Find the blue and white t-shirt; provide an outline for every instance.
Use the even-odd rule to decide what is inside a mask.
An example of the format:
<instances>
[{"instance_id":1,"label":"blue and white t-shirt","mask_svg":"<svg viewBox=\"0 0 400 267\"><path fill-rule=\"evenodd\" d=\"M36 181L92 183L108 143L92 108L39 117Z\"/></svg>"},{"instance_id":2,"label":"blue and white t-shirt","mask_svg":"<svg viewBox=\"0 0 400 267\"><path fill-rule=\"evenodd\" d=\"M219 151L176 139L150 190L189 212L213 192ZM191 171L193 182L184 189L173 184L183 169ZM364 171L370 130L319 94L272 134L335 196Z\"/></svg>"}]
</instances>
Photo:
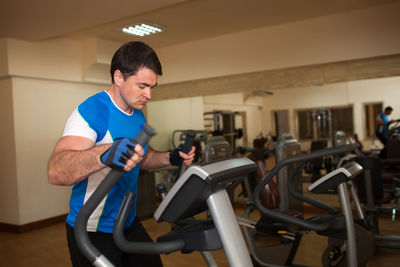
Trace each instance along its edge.
<instances>
[{"instance_id":1,"label":"blue and white t-shirt","mask_svg":"<svg viewBox=\"0 0 400 267\"><path fill-rule=\"evenodd\" d=\"M145 123L145 118L141 110L135 110L131 115L118 108L106 91L104 91L88 98L75 109L67 121L64 131L63 136L80 136L88 138L92 140L98 145L110 143L117 138L125 137L132 138L136 137ZM87 230L92 232L97 231L108 233L112 232L115 220L123 200L127 191L131 191L137 193L137 183L140 165L138 165L129 172L125 172L109 193L92 214L88 221ZM111 168L105 168L91 175L87 178L73 186L70 202L70 212L66 220L68 224L74 227L76 217L80 209L84 203L92 194L108 173ZM136 215L136 199L134 204L127 220L126 227L131 225ZM147 145L144 150L147 151Z\"/></svg>"},{"instance_id":2,"label":"blue and white t-shirt","mask_svg":"<svg viewBox=\"0 0 400 267\"><path fill-rule=\"evenodd\" d=\"M377 119L378 120L382 123L385 123L382 125L378 125L376 129L377 134L378 133L385 134L386 130L387 132L389 120L389 116L382 112L378 114Z\"/></svg>"}]
</instances>

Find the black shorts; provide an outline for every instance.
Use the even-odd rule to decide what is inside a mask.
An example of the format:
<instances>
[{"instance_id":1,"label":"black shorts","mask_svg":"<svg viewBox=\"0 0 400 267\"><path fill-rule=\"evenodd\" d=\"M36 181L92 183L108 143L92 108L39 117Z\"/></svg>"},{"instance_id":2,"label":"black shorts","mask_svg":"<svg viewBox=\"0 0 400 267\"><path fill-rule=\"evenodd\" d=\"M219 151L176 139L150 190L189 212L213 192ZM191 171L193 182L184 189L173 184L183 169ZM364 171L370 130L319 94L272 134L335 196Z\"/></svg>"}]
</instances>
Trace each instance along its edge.
<instances>
[{"instance_id":1,"label":"black shorts","mask_svg":"<svg viewBox=\"0 0 400 267\"><path fill-rule=\"evenodd\" d=\"M160 255L148 254L136 254L126 253L120 250L115 244L113 240L112 234L99 232L88 232L89 238L95 247L110 261L117 267L130 266L152 266L150 267L162 266ZM74 228L67 224L66 225L68 246L69 248L71 260L74 267L89 267L93 266L81 252L76 244L74 234ZM146 231L140 221L136 217L131 227L125 230L125 236L128 241L138 241L153 242L151 238Z\"/></svg>"}]
</instances>

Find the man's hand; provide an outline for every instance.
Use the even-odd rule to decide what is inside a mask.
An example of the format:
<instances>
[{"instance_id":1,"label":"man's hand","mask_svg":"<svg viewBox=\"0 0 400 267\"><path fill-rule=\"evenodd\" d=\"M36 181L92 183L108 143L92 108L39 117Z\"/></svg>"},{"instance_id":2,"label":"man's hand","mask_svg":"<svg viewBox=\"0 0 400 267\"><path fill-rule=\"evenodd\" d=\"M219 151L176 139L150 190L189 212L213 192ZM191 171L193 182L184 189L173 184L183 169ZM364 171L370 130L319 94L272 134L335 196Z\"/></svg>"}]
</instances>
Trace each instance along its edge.
<instances>
[{"instance_id":1,"label":"man's hand","mask_svg":"<svg viewBox=\"0 0 400 267\"><path fill-rule=\"evenodd\" d=\"M141 146L134 143L133 139L127 138L120 138L115 141L108 150L105 151L100 157L103 164L117 170L129 171L139 163L143 159L144 151Z\"/></svg>"},{"instance_id":2,"label":"man's hand","mask_svg":"<svg viewBox=\"0 0 400 267\"><path fill-rule=\"evenodd\" d=\"M178 166L181 159L183 159L183 163L186 165L191 165L193 161L195 153L195 148L193 145L191 149L186 155L184 152L183 153L181 148L177 148L170 152L169 157L169 158L171 165Z\"/></svg>"}]
</instances>

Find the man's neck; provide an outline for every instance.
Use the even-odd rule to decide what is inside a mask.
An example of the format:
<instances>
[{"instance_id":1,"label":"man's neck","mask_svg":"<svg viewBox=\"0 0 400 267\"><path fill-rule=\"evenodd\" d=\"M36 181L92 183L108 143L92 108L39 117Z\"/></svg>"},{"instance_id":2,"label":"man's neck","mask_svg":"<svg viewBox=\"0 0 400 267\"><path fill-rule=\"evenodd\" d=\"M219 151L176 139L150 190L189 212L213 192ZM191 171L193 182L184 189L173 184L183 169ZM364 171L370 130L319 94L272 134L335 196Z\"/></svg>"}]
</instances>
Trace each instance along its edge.
<instances>
[{"instance_id":1,"label":"man's neck","mask_svg":"<svg viewBox=\"0 0 400 267\"><path fill-rule=\"evenodd\" d=\"M112 84L109 89L106 90L112 99L114 103L119 109L128 114L132 114L133 112L133 108L128 105L121 95L118 87L114 84Z\"/></svg>"}]
</instances>

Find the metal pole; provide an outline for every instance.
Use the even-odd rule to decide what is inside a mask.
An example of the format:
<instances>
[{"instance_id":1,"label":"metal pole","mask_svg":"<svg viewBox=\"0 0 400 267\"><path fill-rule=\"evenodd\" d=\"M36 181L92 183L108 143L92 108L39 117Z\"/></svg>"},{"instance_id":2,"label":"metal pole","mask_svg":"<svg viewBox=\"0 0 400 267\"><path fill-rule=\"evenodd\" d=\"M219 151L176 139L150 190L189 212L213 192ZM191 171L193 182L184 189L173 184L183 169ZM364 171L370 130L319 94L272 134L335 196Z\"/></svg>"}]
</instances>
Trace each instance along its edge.
<instances>
[{"instance_id":1,"label":"metal pole","mask_svg":"<svg viewBox=\"0 0 400 267\"><path fill-rule=\"evenodd\" d=\"M350 205L350 201L346 183L345 182L338 185L338 193L341 206L345 219L347 236L346 249L346 254L347 266L352 267L357 267L357 256L356 237L353 217L352 210Z\"/></svg>"},{"instance_id":2,"label":"metal pole","mask_svg":"<svg viewBox=\"0 0 400 267\"><path fill-rule=\"evenodd\" d=\"M354 187L354 183L352 181L348 181L348 184L350 188L351 196L353 198L353 202L355 206L356 211L359 218L360 219L364 221L366 220L364 212L361 206L361 204L356 191Z\"/></svg>"},{"instance_id":3,"label":"metal pole","mask_svg":"<svg viewBox=\"0 0 400 267\"><path fill-rule=\"evenodd\" d=\"M253 266L248 251L233 210L229 197L225 189L216 192L207 198L207 204L221 240L227 259L231 267L242 267L244 266L249 267Z\"/></svg>"}]
</instances>

